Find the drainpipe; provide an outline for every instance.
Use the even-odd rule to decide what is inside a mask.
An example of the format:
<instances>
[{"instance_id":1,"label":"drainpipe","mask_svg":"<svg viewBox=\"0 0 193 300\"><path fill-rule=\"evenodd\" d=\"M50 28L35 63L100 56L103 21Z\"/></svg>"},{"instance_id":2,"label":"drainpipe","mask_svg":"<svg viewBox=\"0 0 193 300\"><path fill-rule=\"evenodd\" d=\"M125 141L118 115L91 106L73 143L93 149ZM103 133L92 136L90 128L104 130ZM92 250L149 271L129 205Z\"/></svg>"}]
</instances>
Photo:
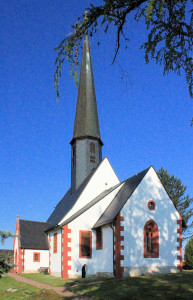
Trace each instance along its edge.
<instances>
[{"instance_id":1,"label":"drainpipe","mask_svg":"<svg viewBox=\"0 0 193 300\"><path fill-rule=\"evenodd\" d=\"M113 223L110 223L110 227L112 228L113 232L113 274L115 277L115 271L114 266L115 268L114 263L114 257L115 253L114 248L114 230Z\"/></svg>"}]
</instances>

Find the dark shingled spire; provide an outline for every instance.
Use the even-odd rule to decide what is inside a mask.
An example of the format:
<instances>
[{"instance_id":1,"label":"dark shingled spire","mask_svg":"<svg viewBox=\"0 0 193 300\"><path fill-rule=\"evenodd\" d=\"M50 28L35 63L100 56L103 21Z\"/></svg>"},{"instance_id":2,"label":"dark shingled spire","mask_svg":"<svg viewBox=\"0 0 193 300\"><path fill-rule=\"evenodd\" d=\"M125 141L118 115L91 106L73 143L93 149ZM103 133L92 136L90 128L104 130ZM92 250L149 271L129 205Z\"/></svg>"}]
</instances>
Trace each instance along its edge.
<instances>
[{"instance_id":1,"label":"dark shingled spire","mask_svg":"<svg viewBox=\"0 0 193 300\"><path fill-rule=\"evenodd\" d=\"M74 126L73 139L72 141L77 138L85 137L87 136L99 139L101 144L100 133L98 117L96 98L95 92L94 81L89 43L88 34L86 34L84 40L81 68L79 83L77 103L76 109L76 113Z\"/></svg>"},{"instance_id":2,"label":"dark shingled spire","mask_svg":"<svg viewBox=\"0 0 193 300\"><path fill-rule=\"evenodd\" d=\"M102 148L103 144L100 137L100 133L96 99L92 66L88 34L86 34L84 40L81 68L80 74L78 94L76 108L76 113L74 127L73 138L70 143L72 147L71 149L72 153L71 160L71 193L75 193L78 188L83 182L91 172L94 169L98 166L102 159Z\"/></svg>"}]
</instances>

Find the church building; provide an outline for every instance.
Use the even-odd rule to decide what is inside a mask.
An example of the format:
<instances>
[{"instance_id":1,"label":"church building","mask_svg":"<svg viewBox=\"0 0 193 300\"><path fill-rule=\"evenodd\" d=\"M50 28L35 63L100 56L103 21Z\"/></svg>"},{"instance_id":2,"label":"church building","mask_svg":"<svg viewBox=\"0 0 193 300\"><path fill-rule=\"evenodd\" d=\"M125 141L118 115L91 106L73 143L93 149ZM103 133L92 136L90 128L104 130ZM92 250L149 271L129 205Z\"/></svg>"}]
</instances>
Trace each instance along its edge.
<instances>
[{"instance_id":1,"label":"church building","mask_svg":"<svg viewBox=\"0 0 193 300\"><path fill-rule=\"evenodd\" d=\"M14 259L15 265L14 272L36 272L42 269L49 268L49 274L67 278L94 276L111 276L116 278L139 275L147 273L165 273L182 271L182 219L165 190L154 168L151 166L139 172L124 181L120 182L107 157L102 158L102 143L99 124L89 41L87 34L84 41L75 118L73 136L71 142L71 186L49 217L46 222L39 222L17 219L16 234L14 241Z\"/></svg>"}]
</instances>

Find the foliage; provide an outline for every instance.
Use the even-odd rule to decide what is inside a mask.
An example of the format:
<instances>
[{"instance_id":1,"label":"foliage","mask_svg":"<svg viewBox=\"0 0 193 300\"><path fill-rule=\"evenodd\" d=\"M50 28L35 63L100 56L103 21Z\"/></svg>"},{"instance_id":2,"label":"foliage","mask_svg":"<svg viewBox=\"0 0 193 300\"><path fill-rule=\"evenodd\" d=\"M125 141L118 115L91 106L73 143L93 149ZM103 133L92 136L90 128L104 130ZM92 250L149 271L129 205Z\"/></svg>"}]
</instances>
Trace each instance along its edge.
<instances>
[{"instance_id":1,"label":"foliage","mask_svg":"<svg viewBox=\"0 0 193 300\"><path fill-rule=\"evenodd\" d=\"M12 262L13 258L12 255L9 253L0 253L0 278L2 274L5 273L9 272L10 270L13 266L13 260Z\"/></svg>"},{"instance_id":2,"label":"foliage","mask_svg":"<svg viewBox=\"0 0 193 300\"><path fill-rule=\"evenodd\" d=\"M50 281L49 284L54 285L51 283L53 279L55 286L58 279L58 286L63 281L63 286L73 292L85 297L96 299L116 300L119 299L142 299L146 300L153 299L182 299L192 299L193 292L193 288L192 284L193 280L193 272L189 271L191 272L186 273L186 272L174 274L150 275L145 275L137 277L132 277L119 279L105 278L96 278L65 279L57 278L52 276L40 274L33 274L33 279L43 283L43 278L41 282L39 275L46 278L50 277ZM25 277L27 277L31 278L31 274L25 274ZM38 279L35 279L37 275Z\"/></svg>"},{"instance_id":3,"label":"foliage","mask_svg":"<svg viewBox=\"0 0 193 300\"><path fill-rule=\"evenodd\" d=\"M1 278L1 274L9 272L10 270L13 266L13 264L11 260L11 256L9 254L1 253L0 254L0 276ZM2 244L4 243L5 239L10 238L8 237L12 237L14 236L10 231L6 232L4 231L0 231L0 235Z\"/></svg>"},{"instance_id":4,"label":"foliage","mask_svg":"<svg viewBox=\"0 0 193 300\"><path fill-rule=\"evenodd\" d=\"M4 243L5 239L10 238L8 237L13 237L14 236L9 230L8 232L4 231L0 231L0 235L2 244Z\"/></svg>"},{"instance_id":5,"label":"foliage","mask_svg":"<svg viewBox=\"0 0 193 300\"><path fill-rule=\"evenodd\" d=\"M192 236L187 243L185 249L184 260L185 258L185 268L188 269L193 269L193 236Z\"/></svg>"},{"instance_id":6,"label":"foliage","mask_svg":"<svg viewBox=\"0 0 193 300\"><path fill-rule=\"evenodd\" d=\"M59 97L58 81L61 74L61 67L64 61L69 61L71 69L71 74L74 76L76 83L78 80L77 76L78 72L79 60L78 62L80 44L85 34L89 31L89 35L92 36L97 33L100 27L104 28L104 33L108 33L110 27L115 29L115 49L113 63L114 63L121 44L121 37L125 40L126 49L128 40L126 33L129 37L129 32L126 27L129 16L134 12L136 22L143 19L146 25L147 35L146 42L141 46L145 51L145 60L147 64L150 59L154 59L157 64L163 65L163 73L166 74L171 71L180 75L182 70L185 72L186 80L189 90L190 97L193 97L193 61L192 57L193 39L193 0L105 0L101 0L101 5L94 5L91 3L89 8L86 8L87 12L78 18L76 24L72 25L73 31L70 35L66 36L61 42L57 48L55 48L58 52L56 60L56 69L54 79L57 98Z\"/></svg>"},{"instance_id":7,"label":"foliage","mask_svg":"<svg viewBox=\"0 0 193 300\"><path fill-rule=\"evenodd\" d=\"M162 166L158 171L157 173L171 200L173 201L174 205L180 214L185 224L185 228L183 228L183 232L187 235L189 235L193 227L193 223L192 221L189 225L188 223L193 215L193 208L191 208L191 204L193 203L193 198L190 198L189 194L185 195L187 187L181 183L181 180L177 178L173 175L170 175Z\"/></svg>"}]
</instances>

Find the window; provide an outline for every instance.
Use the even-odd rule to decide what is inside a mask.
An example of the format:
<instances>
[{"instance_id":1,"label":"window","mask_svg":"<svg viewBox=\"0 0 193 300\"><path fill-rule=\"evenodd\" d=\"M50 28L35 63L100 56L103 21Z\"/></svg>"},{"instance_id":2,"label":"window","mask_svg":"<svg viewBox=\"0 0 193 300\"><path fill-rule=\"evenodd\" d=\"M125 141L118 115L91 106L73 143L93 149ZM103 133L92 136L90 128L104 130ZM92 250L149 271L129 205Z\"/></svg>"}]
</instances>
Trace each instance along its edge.
<instances>
[{"instance_id":1,"label":"window","mask_svg":"<svg viewBox=\"0 0 193 300\"><path fill-rule=\"evenodd\" d=\"M76 154L76 150L75 145L72 149L72 166L76 165L75 164Z\"/></svg>"},{"instance_id":2,"label":"window","mask_svg":"<svg viewBox=\"0 0 193 300\"><path fill-rule=\"evenodd\" d=\"M148 207L150 210L154 210L155 208L155 202L153 200L149 200L148 203Z\"/></svg>"},{"instance_id":3,"label":"window","mask_svg":"<svg viewBox=\"0 0 193 300\"><path fill-rule=\"evenodd\" d=\"M103 234L101 226L100 228L97 228L96 231L96 249L98 250L103 248Z\"/></svg>"},{"instance_id":4,"label":"window","mask_svg":"<svg viewBox=\"0 0 193 300\"><path fill-rule=\"evenodd\" d=\"M159 256L159 233L157 224L152 220L150 220L145 224L144 229L144 258L158 258Z\"/></svg>"},{"instance_id":5,"label":"window","mask_svg":"<svg viewBox=\"0 0 193 300\"><path fill-rule=\"evenodd\" d=\"M57 233L55 233L53 239L53 252L56 253L57 253Z\"/></svg>"},{"instance_id":6,"label":"window","mask_svg":"<svg viewBox=\"0 0 193 300\"><path fill-rule=\"evenodd\" d=\"M92 232L90 231L80 231L79 236L79 257L82 258L92 258Z\"/></svg>"},{"instance_id":7,"label":"window","mask_svg":"<svg viewBox=\"0 0 193 300\"><path fill-rule=\"evenodd\" d=\"M40 253L38 252L34 252L33 255L33 262L40 262Z\"/></svg>"},{"instance_id":8,"label":"window","mask_svg":"<svg viewBox=\"0 0 193 300\"><path fill-rule=\"evenodd\" d=\"M94 143L91 143L90 146L90 153L95 153L95 147Z\"/></svg>"},{"instance_id":9,"label":"window","mask_svg":"<svg viewBox=\"0 0 193 300\"><path fill-rule=\"evenodd\" d=\"M96 163L96 157L92 156L90 156L90 162L92 163Z\"/></svg>"}]
</instances>

